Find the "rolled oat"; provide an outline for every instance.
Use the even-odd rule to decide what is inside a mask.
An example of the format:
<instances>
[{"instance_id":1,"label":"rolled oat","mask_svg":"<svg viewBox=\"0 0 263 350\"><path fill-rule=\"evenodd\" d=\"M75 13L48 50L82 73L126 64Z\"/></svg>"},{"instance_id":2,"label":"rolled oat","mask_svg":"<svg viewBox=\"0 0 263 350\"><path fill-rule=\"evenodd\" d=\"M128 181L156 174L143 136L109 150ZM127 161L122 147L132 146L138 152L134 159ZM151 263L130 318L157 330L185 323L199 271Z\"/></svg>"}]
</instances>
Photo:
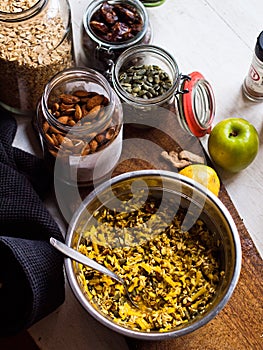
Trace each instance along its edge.
<instances>
[{"instance_id":1,"label":"rolled oat","mask_svg":"<svg viewBox=\"0 0 263 350\"><path fill-rule=\"evenodd\" d=\"M70 17L70 8L66 13L62 13L62 0L52 2L48 0L40 1L36 4L36 0L12 1L5 0L1 2L0 10L6 13L1 15L0 20L0 103L6 108L18 113L26 113L33 112L42 93L45 85L55 73L73 65L72 44ZM23 14L32 11L31 18L24 19ZM32 7L36 9L39 5L39 11L33 11ZM18 13L19 17L15 18Z\"/></svg>"}]
</instances>

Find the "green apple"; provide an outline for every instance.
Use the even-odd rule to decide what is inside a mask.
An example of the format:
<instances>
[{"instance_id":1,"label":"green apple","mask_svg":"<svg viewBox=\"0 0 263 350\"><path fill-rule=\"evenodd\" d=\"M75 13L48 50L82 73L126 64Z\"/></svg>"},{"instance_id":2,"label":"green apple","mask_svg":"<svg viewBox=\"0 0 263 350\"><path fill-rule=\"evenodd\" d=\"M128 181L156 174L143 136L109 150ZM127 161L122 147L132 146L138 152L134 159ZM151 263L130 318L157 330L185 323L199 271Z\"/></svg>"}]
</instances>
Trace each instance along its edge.
<instances>
[{"instance_id":1,"label":"green apple","mask_svg":"<svg viewBox=\"0 0 263 350\"><path fill-rule=\"evenodd\" d=\"M242 118L228 118L215 125L210 134L208 140L208 151L213 161L223 169L232 172L237 172L247 167L255 158L258 152L259 144L259 138L258 133L254 126L246 120Z\"/></svg>"}]
</instances>

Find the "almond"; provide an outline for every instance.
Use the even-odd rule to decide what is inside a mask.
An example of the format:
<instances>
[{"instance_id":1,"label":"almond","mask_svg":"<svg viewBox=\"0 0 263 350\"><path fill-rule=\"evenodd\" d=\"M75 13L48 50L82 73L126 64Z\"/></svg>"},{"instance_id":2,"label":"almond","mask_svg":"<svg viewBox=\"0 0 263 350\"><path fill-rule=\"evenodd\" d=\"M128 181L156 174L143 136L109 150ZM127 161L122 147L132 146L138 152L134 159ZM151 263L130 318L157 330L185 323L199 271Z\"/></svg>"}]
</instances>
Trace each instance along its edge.
<instances>
[{"instance_id":1,"label":"almond","mask_svg":"<svg viewBox=\"0 0 263 350\"><path fill-rule=\"evenodd\" d=\"M79 104L76 104L75 109L75 113L74 115L76 120L78 121L82 118L83 114L81 107L80 108Z\"/></svg>"},{"instance_id":2,"label":"almond","mask_svg":"<svg viewBox=\"0 0 263 350\"><path fill-rule=\"evenodd\" d=\"M74 96L78 96L76 97L81 98L88 97L90 94L91 93L85 90L76 90L78 91L74 91Z\"/></svg>"},{"instance_id":3,"label":"almond","mask_svg":"<svg viewBox=\"0 0 263 350\"><path fill-rule=\"evenodd\" d=\"M89 144L91 152L95 152L98 146L98 142L97 141L93 139L93 140L90 141Z\"/></svg>"},{"instance_id":4,"label":"almond","mask_svg":"<svg viewBox=\"0 0 263 350\"><path fill-rule=\"evenodd\" d=\"M112 127L110 128L106 131L106 135L105 136L107 140L110 140L114 137L115 133L115 129Z\"/></svg>"},{"instance_id":5,"label":"almond","mask_svg":"<svg viewBox=\"0 0 263 350\"><path fill-rule=\"evenodd\" d=\"M88 110L90 110L97 106L102 104L104 100L104 96L102 95L96 95L92 97L88 100L88 101L86 105Z\"/></svg>"},{"instance_id":6,"label":"almond","mask_svg":"<svg viewBox=\"0 0 263 350\"><path fill-rule=\"evenodd\" d=\"M49 134L45 134L45 137L49 144L53 145L54 147L55 144L52 138Z\"/></svg>"},{"instance_id":7,"label":"almond","mask_svg":"<svg viewBox=\"0 0 263 350\"><path fill-rule=\"evenodd\" d=\"M45 121L43 124L43 129L44 133L47 133L49 128L49 126L48 122Z\"/></svg>"},{"instance_id":8,"label":"almond","mask_svg":"<svg viewBox=\"0 0 263 350\"><path fill-rule=\"evenodd\" d=\"M62 144L64 140L64 136L60 135L62 134L58 134L56 135L57 141L60 143L58 144Z\"/></svg>"},{"instance_id":9,"label":"almond","mask_svg":"<svg viewBox=\"0 0 263 350\"><path fill-rule=\"evenodd\" d=\"M86 144L83 148L81 154L81 156L84 156L89 154L90 152L90 148L89 144Z\"/></svg>"},{"instance_id":10,"label":"almond","mask_svg":"<svg viewBox=\"0 0 263 350\"><path fill-rule=\"evenodd\" d=\"M70 94L62 94L59 96L61 100L64 104L74 104L79 102L81 100L78 97Z\"/></svg>"},{"instance_id":11,"label":"almond","mask_svg":"<svg viewBox=\"0 0 263 350\"><path fill-rule=\"evenodd\" d=\"M67 116L62 116L57 119L60 123L65 124L69 123L68 122L69 117Z\"/></svg>"},{"instance_id":12,"label":"almond","mask_svg":"<svg viewBox=\"0 0 263 350\"><path fill-rule=\"evenodd\" d=\"M98 106L93 107L89 112L87 115L87 117L90 121L91 120L96 118L98 114L101 109L101 105L96 105Z\"/></svg>"},{"instance_id":13,"label":"almond","mask_svg":"<svg viewBox=\"0 0 263 350\"><path fill-rule=\"evenodd\" d=\"M63 103L60 105L60 109L62 112L67 110L72 109L76 106L75 105L74 103L72 104L67 104Z\"/></svg>"}]
</instances>

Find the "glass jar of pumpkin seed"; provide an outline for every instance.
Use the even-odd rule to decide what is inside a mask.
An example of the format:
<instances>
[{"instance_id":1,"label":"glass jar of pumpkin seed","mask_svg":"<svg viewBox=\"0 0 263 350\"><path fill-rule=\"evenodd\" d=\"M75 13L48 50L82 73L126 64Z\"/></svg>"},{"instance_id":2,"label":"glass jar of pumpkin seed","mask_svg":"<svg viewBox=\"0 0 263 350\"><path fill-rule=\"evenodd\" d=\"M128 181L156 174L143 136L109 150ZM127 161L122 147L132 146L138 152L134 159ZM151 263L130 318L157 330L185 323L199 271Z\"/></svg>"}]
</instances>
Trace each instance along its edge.
<instances>
[{"instance_id":1,"label":"glass jar of pumpkin seed","mask_svg":"<svg viewBox=\"0 0 263 350\"><path fill-rule=\"evenodd\" d=\"M124 51L118 58L114 66L112 74L112 79L115 90L123 102L125 124L129 123L138 127L158 127L159 123L165 123L167 113L173 112L177 117L181 126L188 132L195 136L200 137L210 132L215 110L215 104L213 91L209 83L200 72L194 72L188 75L184 75L180 73L178 65L174 57L168 52L160 47L153 45L146 44L130 48Z\"/></svg>"},{"instance_id":2,"label":"glass jar of pumpkin seed","mask_svg":"<svg viewBox=\"0 0 263 350\"><path fill-rule=\"evenodd\" d=\"M69 4L67 0L1 0L0 6L0 105L15 114L21 114L30 115L34 113L38 101L44 89L45 85L54 74L63 69L74 65L71 22L71 12Z\"/></svg>"}]
</instances>

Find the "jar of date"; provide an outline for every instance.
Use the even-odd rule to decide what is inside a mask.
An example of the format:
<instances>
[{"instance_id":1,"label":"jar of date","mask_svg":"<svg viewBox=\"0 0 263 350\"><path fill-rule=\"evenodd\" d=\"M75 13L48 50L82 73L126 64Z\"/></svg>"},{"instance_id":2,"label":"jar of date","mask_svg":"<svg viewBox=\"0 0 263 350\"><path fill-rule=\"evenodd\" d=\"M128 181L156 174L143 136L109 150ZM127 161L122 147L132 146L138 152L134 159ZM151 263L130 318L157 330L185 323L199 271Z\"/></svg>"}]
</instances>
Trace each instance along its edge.
<instances>
[{"instance_id":1,"label":"jar of date","mask_svg":"<svg viewBox=\"0 0 263 350\"><path fill-rule=\"evenodd\" d=\"M36 124L46 161L52 162L55 177L65 183L80 186L91 185L95 182L99 182L113 170L119 159L122 148L122 127L123 113L122 106L118 97L104 76L94 70L86 68L71 68L62 71L53 77L46 86L37 109Z\"/></svg>"},{"instance_id":2,"label":"jar of date","mask_svg":"<svg viewBox=\"0 0 263 350\"><path fill-rule=\"evenodd\" d=\"M81 48L80 61L79 65L83 65L89 67L98 71L105 75L110 79L111 75L111 69L113 64L121 53L128 48L143 43L147 44L151 42L152 33L147 12L145 8L141 2L136 0L113 0L109 1L101 0L96 0L91 2L84 13L81 34Z\"/></svg>"},{"instance_id":3,"label":"jar of date","mask_svg":"<svg viewBox=\"0 0 263 350\"><path fill-rule=\"evenodd\" d=\"M143 44L125 50L117 59L112 72L112 82L115 90L123 103L124 117L125 124L131 124L138 127L159 127L160 123L164 125L172 112L176 115L181 127L193 136L201 137L210 132L215 110L215 104L213 91L209 83L200 72L193 72L188 75L184 75L180 73L178 65L175 59L170 53L158 46L147 44Z\"/></svg>"}]
</instances>

